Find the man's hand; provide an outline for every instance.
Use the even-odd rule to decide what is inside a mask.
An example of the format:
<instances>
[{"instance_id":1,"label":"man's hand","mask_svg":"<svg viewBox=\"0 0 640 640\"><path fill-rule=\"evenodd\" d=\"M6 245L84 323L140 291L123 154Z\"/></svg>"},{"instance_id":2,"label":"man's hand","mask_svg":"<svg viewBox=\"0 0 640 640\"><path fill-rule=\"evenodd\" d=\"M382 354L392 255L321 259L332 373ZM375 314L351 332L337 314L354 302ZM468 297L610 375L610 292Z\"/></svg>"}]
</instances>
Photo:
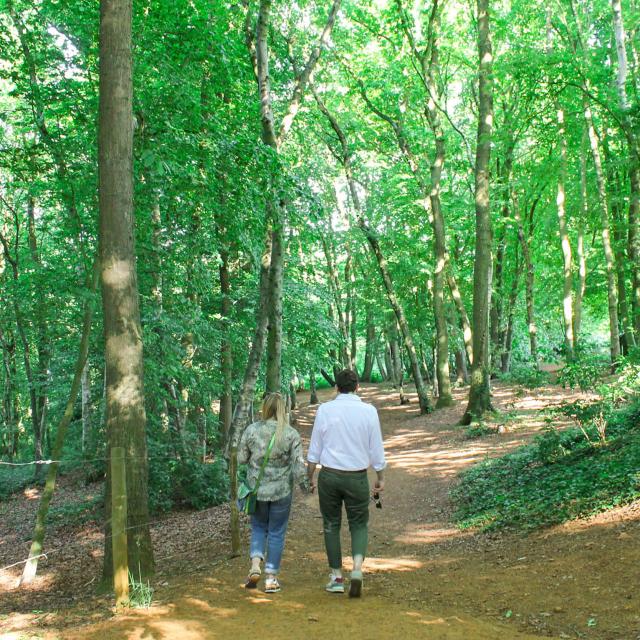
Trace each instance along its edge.
<instances>
[{"instance_id":1,"label":"man's hand","mask_svg":"<svg viewBox=\"0 0 640 640\"><path fill-rule=\"evenodd\" d=\"M384 491L385 481L380 479L377 479L374 485L374 492L376 493L380 493Z\"/></svg>"},{"instance_id":2,"label":"man's hand","mask_svg":"<svg viewBox=\"0 0 640 640\"><path fill-rule=\"evenodd\" d=\"M315 477L316 463L307 462L307 472L309 485L309 489L311 494L315 493L317 487L317 483Z\"/></svg>"}]
</instances>

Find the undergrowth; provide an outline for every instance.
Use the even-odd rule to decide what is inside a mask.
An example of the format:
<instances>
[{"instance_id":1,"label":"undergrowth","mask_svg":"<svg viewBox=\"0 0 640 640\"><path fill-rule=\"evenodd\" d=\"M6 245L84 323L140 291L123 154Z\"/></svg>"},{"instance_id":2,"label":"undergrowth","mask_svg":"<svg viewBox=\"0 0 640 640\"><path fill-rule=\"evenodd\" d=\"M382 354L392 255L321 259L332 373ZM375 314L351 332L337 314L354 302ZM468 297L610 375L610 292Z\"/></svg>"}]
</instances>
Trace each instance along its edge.
<instances>
[{"instance_id":1,"label":"undergrowth","mask_svg":"<svg viewBox=\"0 0 640 640\"><path fill-rule=\"evenodd\" d=\"M533 442L499 458L485 460L462 474L460 483L451 493L456 509L456 519L462 528L477 527L487 530L505 527L526 530L558 523L576 517L590 515L640 498L640 377L637 365L624 365L619 371L618 378L610 383L598 402L569 404L558 410L574 419L577 426L561 431L550 425ZM620 386L626 390L626 399L619 391Z\"/></svg>"}]
</instances>

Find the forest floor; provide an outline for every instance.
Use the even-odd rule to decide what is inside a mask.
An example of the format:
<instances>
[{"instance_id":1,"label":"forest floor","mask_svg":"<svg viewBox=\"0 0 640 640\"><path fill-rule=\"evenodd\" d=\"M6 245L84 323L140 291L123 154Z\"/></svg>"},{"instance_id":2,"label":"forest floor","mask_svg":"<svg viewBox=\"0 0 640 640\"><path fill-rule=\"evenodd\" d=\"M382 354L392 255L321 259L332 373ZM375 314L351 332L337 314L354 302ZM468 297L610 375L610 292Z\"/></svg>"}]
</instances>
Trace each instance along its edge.
<instances>
[{"instance_id":1,"label":"forest floor","mask_svg":"<svg viewBox=\"0 0 640 640\"><path fill-rule=\"evenodd\" d=\"M356 633L363 638L422 638L456 640L520 639L541 637L640 640L640 503L525 535L507 532L484 534L454 527L448 493L460 471L487 456L497 456L529 440L544 427L545 409L575 400L578 395L551 384L531 391L499 382L494 385L494 404L507 417L501 433L467 441L457 423L464 410L467 389L456 390L457 405L420 417L415 396L409 406L398 406L396 393L384 385L365 385L361 395L379 408L389 466L382 510L371 508L369 557L365 562L364 596L358 600L323 591L328 576L317 497L296 495L281 571L282 592L275 594L244 590L242 584L249 566L247 557L229 558L228 505L203 511L173 514L152 525L158 568L151 608L114 616L111 598L92 595L102 561L102 537L95 523L53 530L48 546L49 558L41 562L39 576L28 590L15 589L19 568L0 571L0 638L191 640L255 637L326 639ZM34 492L28 492L0 505L0 567L25 557L36 503ZM296 424L307 442L316 408L307 406L304 393ZM91 489L65 484L56 501L84 500ZM331 399L333 392L323 391L321 401ZM345 531L343 549L350 549Z\"/></svg>"}]
</instances>

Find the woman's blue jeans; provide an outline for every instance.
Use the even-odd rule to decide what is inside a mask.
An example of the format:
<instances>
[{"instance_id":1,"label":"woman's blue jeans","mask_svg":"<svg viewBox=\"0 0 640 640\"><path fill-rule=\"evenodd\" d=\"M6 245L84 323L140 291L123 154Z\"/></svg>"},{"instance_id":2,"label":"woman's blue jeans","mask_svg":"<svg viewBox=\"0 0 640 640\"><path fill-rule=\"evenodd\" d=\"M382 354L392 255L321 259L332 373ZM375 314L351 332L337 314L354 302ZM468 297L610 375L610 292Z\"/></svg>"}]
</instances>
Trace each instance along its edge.
<instances>
[{"instance_id":1,"label":"woman's blue jeans","mask_svg":"<svg viewBox=\"0 0 640 640\"><path fill-rule=\"evenodd\" d=\"M256 510L251 516L251 531L250 558L258 557L265 561L265 572L273 574L277 574L279 570L282 556L292 501L292 493L284 498L272 502L264 501L257 501Z\"/></svg>"}]
</instances>

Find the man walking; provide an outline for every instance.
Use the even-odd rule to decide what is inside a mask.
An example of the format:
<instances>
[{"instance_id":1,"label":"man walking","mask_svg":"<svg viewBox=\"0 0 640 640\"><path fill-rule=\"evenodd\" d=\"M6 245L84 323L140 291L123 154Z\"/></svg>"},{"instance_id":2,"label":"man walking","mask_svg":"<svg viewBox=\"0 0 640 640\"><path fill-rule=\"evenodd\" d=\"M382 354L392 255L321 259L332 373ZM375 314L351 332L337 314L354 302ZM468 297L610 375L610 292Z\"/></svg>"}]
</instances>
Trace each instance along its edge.
<instances>
[{"instance_id":1,"label":"man walking","mask_svg":"<svg viewBox=\"0 0 640 640\"><path fill-rule=\"evenodd\" d=\"M333 593L344 593L340 532L343 502L345 506L350 529L353 563L349 593L349 597L360 597L363 583L362 565L367 549L370 492L367 471L371 465L377 474L374 491L378 494L384 490L384 469L386 465L379 419L375 407L362 401L356 393L358 386L357 373L346 368L335 375L339 394L334 400L320 405L316 415L307 458L309 479L312 492L317 487L314 479L316 464L322 465L317 482L320 507L322 513L325 545L331 574L326 590Z\"/></svg>"}]
</instances>

